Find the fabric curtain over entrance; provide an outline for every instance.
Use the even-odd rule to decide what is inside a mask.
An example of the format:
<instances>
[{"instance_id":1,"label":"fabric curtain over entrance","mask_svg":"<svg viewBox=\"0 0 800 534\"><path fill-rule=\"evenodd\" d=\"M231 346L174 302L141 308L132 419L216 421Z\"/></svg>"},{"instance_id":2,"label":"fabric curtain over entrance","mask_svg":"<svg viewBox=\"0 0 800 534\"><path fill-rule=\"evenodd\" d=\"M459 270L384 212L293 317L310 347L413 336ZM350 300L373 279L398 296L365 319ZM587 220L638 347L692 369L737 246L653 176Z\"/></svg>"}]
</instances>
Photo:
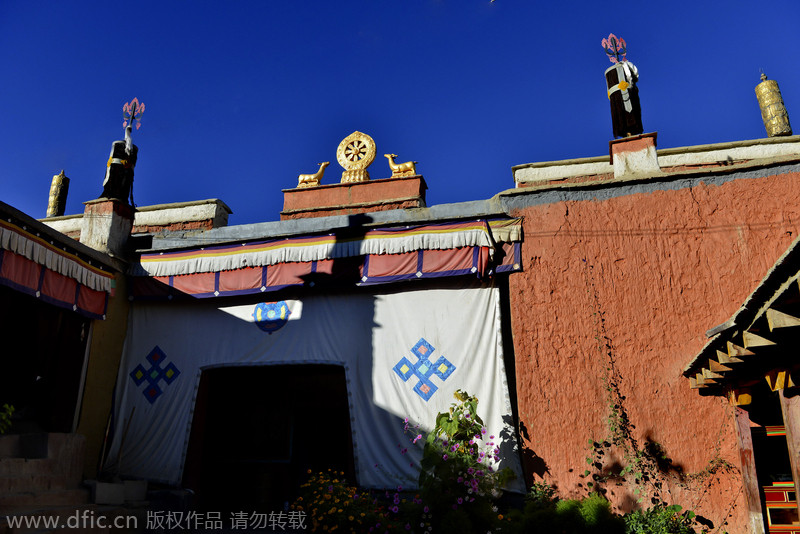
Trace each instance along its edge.
<instances>
[{"instance_id":1,"label":"fabric curtain over entrance","mask_svg":"<svg viewBox=\"0 0 800 534\"><path fill-rule=\"evenodd\" d=\"M120 474L175 484L181 481L198 385L202 370L225 366L260 366L315 363L340 365L345 369L358 484L369 487L415 486L423 442L413 445L403 429L404 418L428 431L437 413L447 410L454 401L453 393L459 388L479 397L478 410L492 435L514 434L502 349L498 289L489 285L456 286L456 282L446 288L370 293L363 291L274 302L263 301L234 306L216 306L211 301L134 303L131 308L128 334L116 390L115 413L116 428L109 456L111 466L119 460ZM520 474L512 489L524 491L515 442L508 438L501 447L502 464ZM326 399L320 397L317 412L308 414L307 424L326 416ZM317 445L325 448L326 436L319 435ZM257 411L259 406L240 406L243 411ZM314 397L314 390L299 393Z\"/></svg>"}]
</instances>

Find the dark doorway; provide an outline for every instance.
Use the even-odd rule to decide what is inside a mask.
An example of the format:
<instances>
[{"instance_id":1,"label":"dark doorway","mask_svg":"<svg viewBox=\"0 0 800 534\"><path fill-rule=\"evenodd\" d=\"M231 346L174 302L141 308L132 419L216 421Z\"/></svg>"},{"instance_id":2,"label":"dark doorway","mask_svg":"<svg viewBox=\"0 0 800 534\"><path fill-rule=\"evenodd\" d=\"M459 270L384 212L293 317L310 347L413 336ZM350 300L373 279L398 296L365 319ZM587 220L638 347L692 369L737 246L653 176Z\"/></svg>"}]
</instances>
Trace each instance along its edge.
<instances>
[{"instance_id":1,"label":"dark doorway","mask_svg":"<svg viewBox=\"0 0 800 534\"><path fill-rule=\"evenodd\" d=\"M71 432L78 400L90 321L75 312L57 307L4 286L0 286L0 333L4 343L0 351L0 407L5 403L13 405L15 409L9 433L42 432Z\"/></svg>"},{"instance_id":2,"label":"dark doorway","mask_svg":"<svg viewBox=\"0 0 800 534\"><path fill-rule=\"evenodd\" d=\"M765 519L767 532L785 532L795 530L790 527L798 524L797 492L794 484L784 421L778 393L771 390L763 380L752 387L752 403L746 407L751 423L752 444L763 514Z\"/></svg>"},{"instance_id":3,"label":"dark doorway","mask_svg":"<svg viewBox=\"0 0 800 534\"><path fill-rule=\"evenodd\" d=\"M355 480L348 397L344 368L332 365L268 365L259 366L214 368L202 371L184 474L184 486L196 491L200 508L227 511L278 511L297 496L300 484L307 478L307 469L344 471L348 480Z\"/></svg>"}]
</instances>

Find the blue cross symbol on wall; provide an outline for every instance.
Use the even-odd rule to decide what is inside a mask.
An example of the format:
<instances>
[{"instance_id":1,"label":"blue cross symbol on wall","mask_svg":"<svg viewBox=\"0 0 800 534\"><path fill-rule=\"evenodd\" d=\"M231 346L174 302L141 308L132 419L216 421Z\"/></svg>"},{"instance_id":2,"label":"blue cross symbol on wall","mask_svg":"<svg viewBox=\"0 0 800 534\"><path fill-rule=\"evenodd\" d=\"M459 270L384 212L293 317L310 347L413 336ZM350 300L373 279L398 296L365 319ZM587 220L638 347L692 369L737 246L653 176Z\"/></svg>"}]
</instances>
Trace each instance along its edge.
<instances>
[{"instance_id":1,"label":"blue cross symbol on wall","mask_svg":"<svg viewBox=\"0 0 800 534\"><path fill-rule=\"evenodd\" d=\"M150 369L146 369L140 364L129 374L137 386L141 385L143 382L147 382L143 395L152 405L163 392L159 386L159 381L162 380L168 385L172 383L178 376L181 373L173 363L169 363L166 367L162 368L161 363L165 360L166 356L162 349L156 345L147 356L146 359L151 365Z\"/></svg>"},{"instance_id":2,"label":"blue cross symbol on wall","mask_svg":"<svg viewBox=\"0 0 800 534\"><path fill-rule=\"evenodd\" d=\"M432 380L433 374L445 381L456 368L452 363L441 355L435 363L431 363L430 356L436 349L422 337L411 349L412 353L418 357L418 361L413 365L405 356L392 368L405 383L414 374L420 379L413 389L422 398L427 402L438 389Z\"/></svg>"}]
</instances>

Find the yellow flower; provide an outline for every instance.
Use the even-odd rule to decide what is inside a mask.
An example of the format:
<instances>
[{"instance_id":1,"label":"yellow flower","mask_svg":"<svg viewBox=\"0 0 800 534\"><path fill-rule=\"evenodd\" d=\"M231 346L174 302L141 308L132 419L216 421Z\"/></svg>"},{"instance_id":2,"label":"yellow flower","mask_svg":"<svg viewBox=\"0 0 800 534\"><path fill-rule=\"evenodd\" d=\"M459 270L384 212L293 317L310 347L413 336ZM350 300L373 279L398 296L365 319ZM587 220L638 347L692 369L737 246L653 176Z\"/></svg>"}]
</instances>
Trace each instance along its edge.
<instances>
[{"instance_id":1,"label":"yellow flower","mask_svg":"<svg viewBox=\"0 0 800 534\"><path fill-rule=\"evenodd\" d=\"M504 516L502 514L498 514L498 519L501 520L502 520Z\"/></svg>"},{"instance_id":2,"label":"yellow flower","mask_svg":"<svg viewBox=\"0 0 800 534\"><path fill-rule=\"evenodd\" d=\"M350 515L351 516L348 516L349 521L353 521L354 520L354 516Z\"/></svg>"}]
</instances>

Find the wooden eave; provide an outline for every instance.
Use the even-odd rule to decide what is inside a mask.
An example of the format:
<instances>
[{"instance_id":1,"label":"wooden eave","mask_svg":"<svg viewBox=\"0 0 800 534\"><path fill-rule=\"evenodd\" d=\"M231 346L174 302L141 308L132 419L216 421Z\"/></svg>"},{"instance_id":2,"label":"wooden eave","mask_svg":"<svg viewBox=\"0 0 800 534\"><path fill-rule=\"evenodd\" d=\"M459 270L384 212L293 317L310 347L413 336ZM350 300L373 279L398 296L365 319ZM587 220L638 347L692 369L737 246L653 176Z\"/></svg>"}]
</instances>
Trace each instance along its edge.
<instances>
[{"instance_id":1,"label":"wooden eave","mask_svg":"<svg viewBox=\"0 0 800 534\"><path fill-rule=\"evenodd\" d=\"M735 403L738 392L764 379L774 390L795 386L795 382L800 383L800 355L797 350L800 344L800 240L795 240L741 307L728 321L708 332L710 339L697 355L684 369L684 374L689 380L690 386L704 395L726 395Z\"/></svg>"}]
</instances>

